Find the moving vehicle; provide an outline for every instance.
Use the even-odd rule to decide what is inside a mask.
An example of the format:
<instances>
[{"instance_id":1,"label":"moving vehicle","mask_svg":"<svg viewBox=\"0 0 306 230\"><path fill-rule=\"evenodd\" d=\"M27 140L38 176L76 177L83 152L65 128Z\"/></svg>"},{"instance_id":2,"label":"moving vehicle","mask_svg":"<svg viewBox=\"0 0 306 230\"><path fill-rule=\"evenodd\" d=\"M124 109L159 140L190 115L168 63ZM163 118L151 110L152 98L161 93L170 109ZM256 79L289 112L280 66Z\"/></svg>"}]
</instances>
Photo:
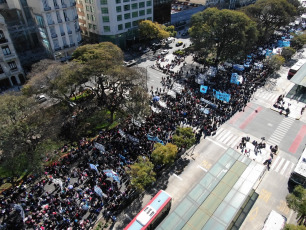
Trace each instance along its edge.
<instances>
[{"instance_id":1,"label":"moving vehicle","mask_svg":"<svg viewBox=\"0 0 306 230\"><path fill-rule=\"evenodd\" d=\"M304 148L303 152L299 159L297 164L290 176L289 181L290 181L296 184L301 185L305 187L306 187L306 148Z\"/></svg>"},{"instance_id":2,"label":"moving vehicle","mask_svg":"<svg viewBox=\"0 0 306 230\"><path fill-rule=\"evenodd\" d=\"M47 101L47 99L45 95L38 95L36 98L36 100L40 103L45 102L43 101Z\"/></svg>"},{"instance_id":3,"label":"moving vehicle","mask_svg":"<svg viewBox=\"0 0 306 230\"><path fill-rule=\"evenodd\" d=\"M184 44L183 43L182 41L178 41L176 44L176 46L180 46Z\"/></svg>"},{"instance_id":4,"label":"moving vehicle","mask_svg":"<svg viewBox=\"0 0 306 230\"><path fill-rule=\"evenodd\" d=\"M143 50L142 53L146 53L150 51L150 50L151 49L147 48Z\"/></svg>"},{"instance_id":5,"label":"moving vehicle","mask_svg":"<svg viewBox=\"0 0 306 230\"><path fill-rule=\"evenodd\" d=\"M287 220L286 217L285 217L273 210L272 210L265 221L264 225L262 229L263 230L282 230L285 226Z\"/></svg>"},{"instance_id":6,"label":"moving vehicle","mask_svg":"<svg viewBox=\"0 0 306 230\"><path fill-rule=\"evenodd\" d=\"M294 76L297 71L306 63L306 59L300 59L299 61L292 66L289 70L287 78L290 79Z\"/></svg>"},{"instance_id":7,"label":"moving vehicle","mask_svg":"<svg viewBox=\"0 0 306 230\"><path fill-rule=\"evenodd\" d=\"M161 53L161 55L165 55L169 53L169 51L167 50L163 50Z\"/></svg>"},{"instance_id":8,"label":"moving vehicle","mask_svg":"<svg viewBox=\"0 0 306 230\"><path fill-rule=\"evenodd\" d=\"M142 230L146 229L148 230L155 229L156 227L168 213L171 207L172 197L166 192L162 190L160 190L150 201L136 216L124 229L125 230Z\"/></svg>"},{"instance_id":9,"label":"moving vehicle","mask_svg":"<svg viewBox=\"0 0 306 230\"><path fill-rule=\"evenodd\" d=\"M124 66L129 67L136 64L136 61L134 60L130 60L126 62L124 62Z\"/></svg>"}]
</instances>

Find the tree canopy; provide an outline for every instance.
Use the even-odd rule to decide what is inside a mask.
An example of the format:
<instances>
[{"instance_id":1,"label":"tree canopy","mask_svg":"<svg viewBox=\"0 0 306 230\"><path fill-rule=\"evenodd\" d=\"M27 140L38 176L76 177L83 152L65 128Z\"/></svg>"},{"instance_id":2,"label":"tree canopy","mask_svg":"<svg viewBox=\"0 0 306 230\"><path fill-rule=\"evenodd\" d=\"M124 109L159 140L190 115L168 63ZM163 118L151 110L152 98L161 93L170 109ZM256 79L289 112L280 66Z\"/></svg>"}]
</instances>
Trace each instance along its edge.
<instances>
[{"instance_id":1,"label":"tree canopy","mask_svg":"<svg viewBox=\"0 0 306 230\"><path fill-rule=\"evenodd\" d=\"M292 55L294 55L296 51L294 48L290 47L283 47L281 54L281 57L282 55L285 59L287 61L291 59Z\"/></svg>"},{"instance_id":2,"label":"tree canopy","mask_svg":"<svg viewBox=\"0 0 306 230\"><path fill-rule=\"evenodd\" d=\"M302 225L296 225L290 224L286 224L284 230L306 230L306 226Z\"/></svg>"},{"instance_id":3,"label":"tree canopy","mask_svg":"<svg viewBox=\"0 0 306 230\"><path fill-rule=\"evenodd\" d=\"M249 52L253 45L257 40L257 34L256 23L251 20L248 16L241 12L226 9L222 10L218 10L217 8L209 8L192 16L191 23L191 27L189 30L190 37L195 46L195 50L199 50L202 55L213 55L217 61L221 61L229 59L233 60L242 57Z\"/></svg>"},{"instance_id":4,"label":"tree canopy","mask_svg":"<svg viewBox=\"0 0 306 230\"><path fill-rule=\"evenodd\" d=\"M141 37L146 40L158 39L162 39L166 38L170 36L169 32L166 31L164 26L156 22L153 22L149 20L144 20L139 23L139 32Z\"/></svg>"},{"instance_id":5,"label":"tree canopy","mask_svg":"<svg viewBox=\"0 0 306 230\"><path fill-rule=\"evenodd\" d=\"M291 4L285 0L259 0L255 2L255 3L245 7L241 10L244 12L257 23L257 27L259 32L259 41L263 43L266 42L273 33L276 30L282 26L286 26L290 21L292 17L297 15L297 9Z\"/></svg>"},{"instance_id":6,"label":"tree canopy","mask_svg":"<svg viewBox=\"0 0 306 230\"><path fill-rule=\"evenodd\" d=\"M178 151L178 150L177 146L170 143L165 144L167 145L162 145L161 143L157 143L154 145L154 149L151 155L152 158L155 163L160 164L164 164L164 165L168 164L173 163L177 155Z\"/></svg>"},{"instance_id":7,"label":"tree canopy","mask_svg":"<svg viewBox=\"0 0 306 230\"><path fill-rule=\"evenodd\" d=\"M137 162L130 166L130 171L127 171L129 174L131 178L131 185L136 189L139 191L143 191L146 187L150 185L157 180L155 178L156 173L153 170L154 167L153 163L146 158L139 156L137 160Z\"/></svg>"},{"instance_id":8,"label":"tree canopy","mask_svg":"<svg viewBox=\"0 0 306 230\"><path fill-rule=\"evenodd\" d=\"M306 34L304 33L299 35L295 34L294 33L294 37L291 39L290 43L291 47L292 47L298 50L299 49L301 49L306 43Z\"/></svg>"},{"instance_id":9,"label":"tree canopy","mask_svg":"<svg viewBox=\"0 0 306 230\"><path fill-rule=\"evenodd\" d=\"M175 134L174 136L173 134L173 143L179 147L180 148L184 148L188 149L189 148L193 145L195 144L195 137L192 128L190 127L185 128L177 127Z\"/></svg>"},{"instance_id":10,"label":"tree canopy","mask_svg":"<svg viewBox=\"0 0 306 230\"><path fill-rule=\"evenodd\" d=\"M288 206L296 212L300 222L303 223L304 223L305 218L306 214L306 188L305 190L302 186L298 185L299 186L296 186L291 194L287 195L286 199Z\"/></svg>"}]
</instances>

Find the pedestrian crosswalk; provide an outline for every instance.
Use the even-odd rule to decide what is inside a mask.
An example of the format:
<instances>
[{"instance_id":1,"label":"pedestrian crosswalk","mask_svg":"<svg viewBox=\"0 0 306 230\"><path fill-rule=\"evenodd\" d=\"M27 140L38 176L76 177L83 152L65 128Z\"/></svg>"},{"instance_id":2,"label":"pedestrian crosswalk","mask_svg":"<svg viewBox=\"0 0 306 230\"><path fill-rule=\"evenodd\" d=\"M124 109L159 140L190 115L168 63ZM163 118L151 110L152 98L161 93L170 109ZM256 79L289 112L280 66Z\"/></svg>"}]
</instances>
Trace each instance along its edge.
<instances>
[{"instance_id":1,"label":"pedestrian crosswalk","mask_svg":"<svg viewBox=\"0 0 306 230\"><path fill-rule=\"evenodd\" d=\"M284 117L283 119L277 128L271 136L267 142L271 145L279 145L282 140L287 132L290 128L291 126L294 122L294 120L288 117Z\"/></svg>"},{"instance_id":2,"label":"pedestrian crosswalk","mask_svg":"<svg viewBox=\"0 0 306 230\"><path fill-rule=\"evenodd\" d=\"M280 156L277 156L272 162L270 170L280 174L288 178L290 177L290 175L294 168L295 164L292 162Z\"/></svg>"},{"instance_id":3,"label":"pedestrian crosswalk","mask_svg":"<svg viewBox=\"0 0 306 230\"><path fill-rule=\"evenodd\" d=\"M215 140L217 140L219 142L223 143L223 144L232 148L234 148L239 144L241 140L241 136L234 134L229 130L227 130L223 128L219 128L215 136Z\"/></svg>"},{"instance_id":4,"label":"pedestrian crosswalk","mask_svg":"<svg viewBox=\"0 0 306 230\"><path fill-rule=\"evenodd\" d=\"M274 103L275 103L279 95L277 95L273 93L263 90L259 90L261 91L257 91L254 96L256 97L254 98L260 99L264 99L262 100L268 101Z\"/></svg>"}]
</instances>

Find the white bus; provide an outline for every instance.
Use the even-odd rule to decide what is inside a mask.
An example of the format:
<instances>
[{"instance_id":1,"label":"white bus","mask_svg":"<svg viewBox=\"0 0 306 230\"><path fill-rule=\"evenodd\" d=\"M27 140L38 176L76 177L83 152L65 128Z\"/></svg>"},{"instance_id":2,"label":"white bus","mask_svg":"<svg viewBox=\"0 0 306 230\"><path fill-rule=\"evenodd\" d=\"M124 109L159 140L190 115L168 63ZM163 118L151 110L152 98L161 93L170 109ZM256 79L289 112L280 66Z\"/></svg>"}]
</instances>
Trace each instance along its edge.
<instances>
[{"instance_id":1,"label":"white bus","mask_svg":"<svg viewBox=\"0 0 306 230\"><path fill-rule=\"evenodd\" d=\"M295 183L303 186L306 187L306 148L304 148L303 152L299 159L297 164L293 172L292 172L290 177L289 180Z\"/></svg>"},{"instance_id":2,"label":"white bus","mask_svg":"<svg viewBox=\"0 0 306 230\"><path fill-rule=\"evenodd\" d=\"M299 59L301 60L297 60L299 61L297 62L289 69L288 76L287 78L290 79L294 76L297 71L306 63L306 59Z\"/></svg>"},{"instance_id":3,"label":"white bus","mask_svg":"<svg viewBox=\"0 0 306 230\"><path fill-rule=\"evenodd\" d=\"M286 217L285 217L273 210L272 210L269 215L265 221L264 225L262 229L263 230L280 230L284 229L286 222Z\"/></svg>"}]
</instances>

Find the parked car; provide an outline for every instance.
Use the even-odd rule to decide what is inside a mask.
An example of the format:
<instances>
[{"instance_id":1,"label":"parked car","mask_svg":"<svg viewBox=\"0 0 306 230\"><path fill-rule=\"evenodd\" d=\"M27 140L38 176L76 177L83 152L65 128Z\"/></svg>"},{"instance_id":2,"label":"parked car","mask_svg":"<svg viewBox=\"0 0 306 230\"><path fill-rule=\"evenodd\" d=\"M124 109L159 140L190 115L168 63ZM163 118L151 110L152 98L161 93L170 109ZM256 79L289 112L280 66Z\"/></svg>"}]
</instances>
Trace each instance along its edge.
<instances>
[{"instance_id":1,"label":"parked car","mask_svg":"<svg viewBox=\"0 0 306 230\"><path fill-rule=\"evenodd\" d=\"M168 37L166 40L166 43L169 44L174 42L175 40L176 39L172 37Z\"/></svg>"},{"instance_id":2,"label":"parked car","mask_svg":"<svg viewBox=\"0 0 306 230\"><path fill-rule=\"evenodd\" d=\"M124 64L124 66L128 67L132 66L136 64L136 61L134 60L128 60L130 61L125 61Z\"/></svg>"},{"instance_id":3,"label":"parked car","mask_svg":"<svg viewBox=\"0 0 306 230\"><path fill-rule=\"evenodd\" d=\"M182 41L178 41L176 44L177 47L183 45L183 42Z\"/></svg>"},{"instance_id":4,"label":"parked car","mask_svg":"<svg viewBox=\"0 0 306 230\"><path fill-rule=\"evenodd\" d=\"M47 101L47 99L45 95L38 95L36 98L36 100L40 103L45 102L43 101Z\"/></svg>"},{"instance_id":5,"label":"parked car","mask_svg":"<svg viewBox=\"0 0 306 230\"><path fill-rule=\"evenodd\" d=\"M150 51L150 50L151 49L147 48L143 50L142 49L142 53L146 53Z\"/></svg>"},{"instance_id":6,"label":"parked car","mask_svg":"<svg viewBox=\"0 0 306 230\"><path fill-rule=\"evenodd\" d=\"M167 50L163 50L161 53L161 55L165 55L169 53L169 51Z\"/></svg>"}]
</instances>

